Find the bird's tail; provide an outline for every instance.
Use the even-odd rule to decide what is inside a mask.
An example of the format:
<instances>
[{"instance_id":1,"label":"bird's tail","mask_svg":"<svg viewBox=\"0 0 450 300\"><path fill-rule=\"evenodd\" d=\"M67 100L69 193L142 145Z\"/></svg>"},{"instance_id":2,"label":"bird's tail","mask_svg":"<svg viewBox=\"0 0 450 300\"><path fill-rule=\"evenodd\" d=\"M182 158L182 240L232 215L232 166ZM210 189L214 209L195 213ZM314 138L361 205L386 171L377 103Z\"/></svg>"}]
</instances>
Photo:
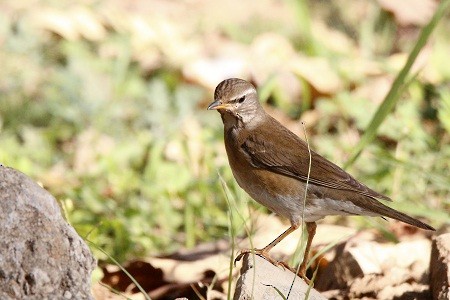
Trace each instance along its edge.
<instances>
[{"instance_id":1,"label":"bird's tail","mask_svg":"<svg viewBox=\"0 0 450 300\"><path fill-rule=\"evenodd\" d=\"M435 231L435 228L427 224L407 215L404 213L400 212L385 205L377 200L373 199L371 199L371 204L372 204L369 210L373 212L389 218L395 219L400 221L422 229Z\"/></svg>"}]
</instances>

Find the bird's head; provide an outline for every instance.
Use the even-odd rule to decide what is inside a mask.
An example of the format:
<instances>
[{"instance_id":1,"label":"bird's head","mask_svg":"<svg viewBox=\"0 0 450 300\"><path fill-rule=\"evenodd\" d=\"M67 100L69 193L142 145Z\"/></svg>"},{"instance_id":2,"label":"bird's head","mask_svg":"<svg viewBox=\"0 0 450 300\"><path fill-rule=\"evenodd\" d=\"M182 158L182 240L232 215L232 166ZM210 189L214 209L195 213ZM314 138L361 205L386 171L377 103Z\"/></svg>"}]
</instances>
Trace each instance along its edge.
<instances>
[{"instance_id":1,"label":"bird's head","mask_svg":"<svg viewBox=\"0 0 450 300\"><path fill-rule=\"evenodd\" d=\"M246 122L252 120L262 108L259 102L257 93L255 87L250 83L244 80L236 78L231 78L223 81L216 87L214 95L214 101L208 106L207 110L218 110L222 115L227 114L231 115Z\"/></svg>"}]
</instances>

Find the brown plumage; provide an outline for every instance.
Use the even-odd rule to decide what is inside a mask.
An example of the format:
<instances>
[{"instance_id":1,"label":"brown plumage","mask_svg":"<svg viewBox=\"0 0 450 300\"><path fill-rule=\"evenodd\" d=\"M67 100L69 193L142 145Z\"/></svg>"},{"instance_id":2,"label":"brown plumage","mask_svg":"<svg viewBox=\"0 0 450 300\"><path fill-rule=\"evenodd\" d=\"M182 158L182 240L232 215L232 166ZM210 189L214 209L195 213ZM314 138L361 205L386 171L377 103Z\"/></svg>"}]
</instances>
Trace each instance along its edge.
<instances>
[{"instance_id":1,"label":"brown plumage","mask_svg":"<svg viewBox=\"0 0 450 300\"><path fill-rule=\"evenodd\" d=\"M306 280L305 272L307 258L316 227L316 221L328 215L354 215L383 216L395 219L423 229L434 230L434 228L403 213L397 211L381 203L377 199L390 200L390 198L371 189L358 181L339 167L311 150L311 166L305 206L303 208L303 202L310 159L307 144L301 139L265 112L259 102L256 90L251 84L241 79L233 78L222 81L216 88L214 102L209 105L208 109L218 110L224 124L224 139L229 162L234 176L240 186L256 201L278 214L289 219L292 226L264 248L253 250L275 264L279 264L267 255L271 248L293 231L299 227L303 215L308 231L308 240L303 261L300 268L300 275ZM251 250L242 250L240 257Z\"/></svg>"}]
</instances>

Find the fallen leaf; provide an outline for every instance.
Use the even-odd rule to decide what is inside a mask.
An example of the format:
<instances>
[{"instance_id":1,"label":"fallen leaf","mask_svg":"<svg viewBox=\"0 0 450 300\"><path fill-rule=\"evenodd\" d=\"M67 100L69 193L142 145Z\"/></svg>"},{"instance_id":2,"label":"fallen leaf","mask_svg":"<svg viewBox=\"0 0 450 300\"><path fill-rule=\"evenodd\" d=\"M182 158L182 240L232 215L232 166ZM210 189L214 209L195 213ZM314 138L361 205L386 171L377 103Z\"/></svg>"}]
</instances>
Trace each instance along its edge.
<instances>
[{"instance_id":1,"label":"fallen leaf","mask_svg":"<svg viewBox=\"0 0 450 300\"><path fill-rule=\"evenodd\" d=\"M410 0L406 1L402 0L378 0L378 2L382 8L392 13L399 24L404 26L411 25L417 25L419 26L424 25L429 22L435 11L437 7L437 1L431 0Z\"/></svg>"},{"instance_id":2,"label":"fallen leaf","mask_svg":"<svg viewBox=\"0 0 450 300\"><path fill-rule=\"evenodd\" d=\"M322 93L331 95L336 93L343 88L343 83L336 71L333 69L327 59L322 57L311 57L299 56L292 61L290 65L293 72L304 79L314 87L318 91Z\"/></svg>"}]
</instances>

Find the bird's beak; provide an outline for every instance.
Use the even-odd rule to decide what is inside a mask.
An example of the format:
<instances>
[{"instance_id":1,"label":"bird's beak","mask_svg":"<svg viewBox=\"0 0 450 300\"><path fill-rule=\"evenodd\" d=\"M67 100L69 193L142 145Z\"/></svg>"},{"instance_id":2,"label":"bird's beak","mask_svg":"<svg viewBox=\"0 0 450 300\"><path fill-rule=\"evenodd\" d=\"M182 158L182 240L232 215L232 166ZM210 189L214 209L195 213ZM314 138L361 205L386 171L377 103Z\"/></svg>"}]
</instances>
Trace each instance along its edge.
<instances>
[{"instance_id":1,"label":"bird's beak","mask_svg":"<svg viewBox=\"0 0 450 300\"><path fill-rule=\"evenodd\" d=\"M213 102L208 106L207 110L211 110L226 109L226 105L222 104L223 103L219 100L217 100Z\"/></svg>"}]
</instances>

